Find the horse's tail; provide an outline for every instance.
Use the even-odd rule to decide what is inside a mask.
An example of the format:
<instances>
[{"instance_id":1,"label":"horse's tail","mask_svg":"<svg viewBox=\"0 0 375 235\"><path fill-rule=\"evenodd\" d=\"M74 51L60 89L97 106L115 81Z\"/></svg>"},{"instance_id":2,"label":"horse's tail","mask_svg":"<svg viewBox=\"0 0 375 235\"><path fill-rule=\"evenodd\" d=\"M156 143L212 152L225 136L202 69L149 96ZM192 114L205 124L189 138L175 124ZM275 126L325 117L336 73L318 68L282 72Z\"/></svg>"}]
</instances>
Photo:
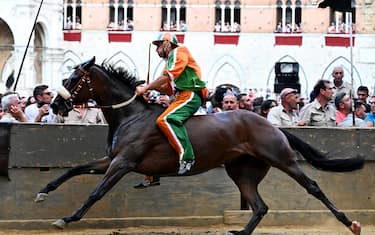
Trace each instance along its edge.
<instances>
[{"instance_id":1,"label":"horse's tail","mask_svg":"<svg viewBox=\"0 0 375 235\"><path fill-rule=\"evenodd\" d=\"M345 159L328 159L326 155L314 148L310 145L305 142L301 139L285 130L280 129L288 139L289 143L293 149L299 151L306 160L308 162L314 167L318 169L326 171L339 172L345 172L352 171L363 168L364 164L364 158L360 157Z\"/></svg>"}]
</instances>

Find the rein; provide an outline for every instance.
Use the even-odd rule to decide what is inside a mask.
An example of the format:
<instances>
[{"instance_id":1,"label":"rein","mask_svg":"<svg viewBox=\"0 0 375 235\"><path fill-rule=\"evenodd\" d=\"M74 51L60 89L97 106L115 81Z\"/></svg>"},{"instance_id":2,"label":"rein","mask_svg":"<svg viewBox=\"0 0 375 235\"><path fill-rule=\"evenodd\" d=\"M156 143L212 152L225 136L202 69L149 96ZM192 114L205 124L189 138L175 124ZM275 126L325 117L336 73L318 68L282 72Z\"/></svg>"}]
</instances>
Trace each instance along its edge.
<instances>
[{"instance_id":1,"label":"rein","mask_svg":"<svg viewBox=\"0 0 375 235\"><path fill-rule=\"evenodd\" d=\"M83 73L83 75L78 83L75 87L72 93L67 90L64 86L60 87L58 91L57 90L58 94L66 100L68 100L72 102L79 93L85 83L88 87L91 99L92 98L94 97L94 88L91 84L91 82L90 73L81 67L77 68ZM88 107L89 108L107 108L118 109L124 107L128 105L136 99L137 95L135 92L134 95L129 99L125 101L118 104L110 105L96 105Z\"/></svg>"}]
</instances>

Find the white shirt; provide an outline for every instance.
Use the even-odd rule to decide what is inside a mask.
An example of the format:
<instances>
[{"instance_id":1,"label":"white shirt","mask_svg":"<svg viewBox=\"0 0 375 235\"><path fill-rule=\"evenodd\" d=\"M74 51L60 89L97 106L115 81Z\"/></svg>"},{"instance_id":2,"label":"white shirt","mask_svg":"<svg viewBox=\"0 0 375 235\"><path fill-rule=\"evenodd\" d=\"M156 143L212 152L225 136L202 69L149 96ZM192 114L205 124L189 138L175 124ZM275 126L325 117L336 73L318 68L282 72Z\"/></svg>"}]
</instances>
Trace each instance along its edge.
<instances>
[{"instance_id":1,"label":"white shirt","mask_svg":"<svg viewBox=\"0 0 375 235\"><path fill-rule=\"evenodd\" d=\"M26 107L25 111L25 115L27 120L27 122L31 122L31 123L35 122L35 118L36 118L39 112L39 108L37 106L37 102ZM50 107L49 110L49 114L42 117L41 122L44 123L55 123L56 116L52 111Z\"/></svg>"},{"instance_id":2,"label":"white shirt","mask_svg":"<svg viewBox=\"0 0 375 235\"><path fill-rule=\"evenodd\" d=\"M13 117L10 113L4 113L4 114L0 120L1 123L6 123L4 122L10 123L19 122L18 120Z\"/></svg>"},{"instance_id":3,"label":"white shirt","mask_svg":"<svg viewBox=\"0 0 375 235\"><path fill-rule=\"evenodd\" d=\"M298 121L298 117L297 113L293 111L288 114L282 105L281 105L271 108L267 116L267 120L273 125L280 126L295 126Z\"/></svg>"}]
</instances>

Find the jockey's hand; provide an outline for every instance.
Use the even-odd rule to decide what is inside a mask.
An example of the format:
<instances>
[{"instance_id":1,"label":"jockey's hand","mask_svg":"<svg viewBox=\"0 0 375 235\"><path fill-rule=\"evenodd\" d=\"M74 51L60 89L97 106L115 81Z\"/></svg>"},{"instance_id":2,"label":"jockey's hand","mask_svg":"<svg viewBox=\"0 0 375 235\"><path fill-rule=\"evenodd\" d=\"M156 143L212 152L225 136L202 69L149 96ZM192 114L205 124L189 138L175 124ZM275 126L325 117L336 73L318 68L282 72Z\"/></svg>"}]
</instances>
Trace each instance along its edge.
<instances>
[{"instance_id":1,"label":"jockey's hand","mask_svg":"<svg viewBox=\"0 0 375 235\"><path fill-rule=\"evenodd\" d=\"M147 89L145 86L137 86L136 88L136 92L138 96L140 96L146 93Z\"/></svg>"}]
</instances>

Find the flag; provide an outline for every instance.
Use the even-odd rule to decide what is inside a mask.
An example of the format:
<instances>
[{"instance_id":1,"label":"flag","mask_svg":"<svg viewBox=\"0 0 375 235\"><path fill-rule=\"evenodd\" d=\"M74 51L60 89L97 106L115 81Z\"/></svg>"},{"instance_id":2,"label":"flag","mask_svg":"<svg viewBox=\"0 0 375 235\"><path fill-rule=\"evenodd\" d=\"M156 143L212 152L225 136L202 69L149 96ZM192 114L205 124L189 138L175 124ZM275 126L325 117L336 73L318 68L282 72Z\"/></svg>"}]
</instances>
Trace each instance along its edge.
<instances>
[{"instance_id":1,"label":"flag","mask_svg":"<svg viewBox=\"0 0 375 235\"><path fill-rule=\"evenodd\" d=\"M9 90L11 88L15 80L14 77L14 69L12 72L8 77L6 81L6 85L5 83L7 90Z\"/></svg>"},{"instance_id":2,"label":"flag","mask_svg":"<svg viewBox=\"0 0 375 235\"><path fill-rule=\"evenodd\" d=\"M318 6L318 8L324 8L329 7L334 11L346 12L350 12L352 8L352 0L325 0L321 2L320 2Z\"/></svg>"}]
</instances>

